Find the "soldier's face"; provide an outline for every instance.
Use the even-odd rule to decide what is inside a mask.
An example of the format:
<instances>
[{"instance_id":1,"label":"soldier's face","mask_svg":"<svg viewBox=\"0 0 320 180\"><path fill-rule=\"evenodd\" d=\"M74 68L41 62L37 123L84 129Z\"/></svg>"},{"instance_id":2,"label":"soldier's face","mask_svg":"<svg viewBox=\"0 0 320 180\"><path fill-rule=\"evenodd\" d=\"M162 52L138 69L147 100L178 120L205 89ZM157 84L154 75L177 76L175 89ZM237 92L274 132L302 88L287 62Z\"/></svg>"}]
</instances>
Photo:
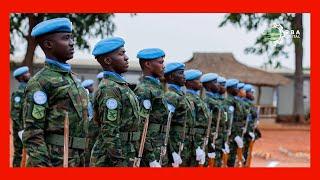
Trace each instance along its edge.
<instances>
[{"instance_id":1,"label":"soldier's face","mask_svg":"<svg viewBox=\"0 0 320 180\"><path fill-rule=\"evenodd\" d=\"M201 84L200 79L194 79L196 80L186 81L186 87L194 90L201 90L202 86L202 82Z\"/></svg>"},{"instance_id":2,"label":"soldier's face","mask_svg":"<svg viewBox=\"0 0 320 180\"><path fill-rule=\"evenodd\" d=\"M164 61L163 57L147 62L148 63L149 63L150 70L153 75L154 76L158 77L162 77L164 73L164 64L163 66Z\"/></svg>"},{"instance_id":3,"label":"soldier's face","mask_svg":"<svg viewBox=\"0 0 320 180\"><path fill-rule=\"evenodd\" d=\"M223 85L219 85L219 92L220 94L224 94L226 90L226 89Z\"/></svg>"},{"instance_id":4,"label":"soldier's face","mask_svg":"<svg viewBox=\"0 0 320 180\"><path fill-rule=\"evenodd\" d=\"M129 66L128 63L128 59L129 59L127 55L125 54L126 52L124 48L125 47L122 47L110 54L111 59L110 63L111 62L112 69L116 72L120 74L126 72L127 72Z\"/></svg>"},{"instance_id":5,"label":"soldier's face","mask_svg":"<svg viewBox=\"0 0 320 180\"><path fill-rule=\"evenodd\" d=\"M73 58L74 50L74 43L73 36L71 33L63 32L61 33L55 33L51 34L49 38L48 43L44 43L47 45L45 45L46 47L49 51L58 61L65 62L68 60Z\"/></svg>"},{"instance_id":6,"label":"soldier's face","mask_svg":"<svg viewBox=\"0 0 320 180\"><path fill-rule=\"evenodd\" d=\"M183 86L184 86L184 85L186 81L184 75L184 70L178 70L174 72L170 75L172 76L172 81L178 85Z\"/></svg>"},{"instance_id":7,"label":"soldier's face","mask_svg":"<svg viewBox=\"0 0 320 180\"><path fill-rule=\"evenodd\" d=\"M246 97L246 93L244 89L240 89L239 92L239 96L242 97Z\"/></svg>"},{"instance_id":8,"label":"soldier's face","mask_svg":"<svg viewBox=\"0 0 320 180\"><path fill-rule=\"evenodd\" d=\"M249 100L254 100L254 96L253 96L252 92L248 92L247 91L246 96Z\"/></svg>"}]
</instances>

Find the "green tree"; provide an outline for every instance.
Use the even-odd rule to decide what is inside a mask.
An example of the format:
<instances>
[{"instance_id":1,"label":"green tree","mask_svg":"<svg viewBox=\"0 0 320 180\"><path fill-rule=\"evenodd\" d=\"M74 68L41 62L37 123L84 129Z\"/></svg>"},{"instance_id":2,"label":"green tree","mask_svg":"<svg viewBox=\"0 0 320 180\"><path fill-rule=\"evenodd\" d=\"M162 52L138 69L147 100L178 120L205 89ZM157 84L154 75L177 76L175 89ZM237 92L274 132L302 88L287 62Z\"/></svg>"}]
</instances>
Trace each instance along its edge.
<instances>
[{"instance_id":1,"label":"green tree","mask_svg":"<svg viewBox=\"0 0 320 180\"><path fill-rule=\"evenodd\" d=\"M27 46L25 56L22 65L28 66L32 73L32 65L34 57L34 53L37 46L35 38L31 37L31 32L33 27L40 22L44 20L51 19L57 17L66 17L70 19L73 25L73 29L75 44L79 49L89 50L88 40L92 37L98 37L102 38L109 35L112 35L116 27L112 20L115 14L56 14L34 13L12 13L10 16L10 53L14 54L17 48L15 40L26 40Z\"/></svg>"},{"instance_id":2,"label":"green tree","mask_svg":"<svg viewBox=\"0 0 320 180\"><path fill-rule=\"evenodd\" d=\"M219 26L220 27L225 26L228 22L240 28L244 27L247 31L251 31L256 30L260 27L267 25L269 27L274 24L279 24L286 30L295 30L300 32L300 38L293 38L287 41L285 38L285 41L276 45L269 44L271 39L277 37L278 34L274 32L270 32L264 33L257 37L256 41L253 46L246 48L245 52L259 55L263 54L267 54L268 58L268 63L277 67L281 67L281 62L275 59L277 57L281 57L288 58L288 53L284 47L294 45L295 51L295 74L294 78L295 82L294 87L294 104L293 110L296 122L302 122L304 119L303 90L303 68L302 64L303 52L303 30L302 13L282 13L266 14L262 13L256 14L250 13L244 14L232 13L226 15L223 20Z\"/></svg>"}]
</instances>

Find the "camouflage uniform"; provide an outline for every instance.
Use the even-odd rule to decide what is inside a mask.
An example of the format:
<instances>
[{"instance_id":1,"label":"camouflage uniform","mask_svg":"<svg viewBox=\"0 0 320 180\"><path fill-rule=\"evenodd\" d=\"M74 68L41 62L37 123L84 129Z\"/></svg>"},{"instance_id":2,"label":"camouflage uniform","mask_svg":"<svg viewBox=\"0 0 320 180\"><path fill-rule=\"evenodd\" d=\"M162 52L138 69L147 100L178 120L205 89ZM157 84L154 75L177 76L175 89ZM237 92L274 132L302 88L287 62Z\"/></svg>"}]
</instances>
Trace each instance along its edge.
<instances>
[{"instance_id":1,"label":"camouflage uniform","mask_svg":"<svg viewBox=\"0 0 320 180\"><path fill-rule=\"evenodd\" d=\"M204 139L206 136L206 132L208 125L209 113L210 113L208 108L206 104L200 97L196 91L187 89L187 99L194 104L195 123L193 131L194 137L192 147L193 153L192 151L191 160L191 166L196 166L198 165L198 161L196 161L196 155L195 151L198 147L202 148L203 147ZM206 153L206 147L204 150Z\"/></svg>"},{"instance_id":2,"label":"camouflage uniform","mask_svg":"<svg viewBox=\"0 0 320 180\"><path fill-rule=\"evenodd\" d=\"M172 155L170 155L174 152L179 153L179 144L183 142L183 148L180 155L183 163L179 166L186 167L190 166L191 154L196 150L192 148L192 138L193 138L191 133L193 129L194 125L194 107L192 103L186 98L186 94L176 85L169 84L168 92L165 93L165 97L168 103L172 104L175 108L175 112L173 114L170 130L169 153L169 161L173 163ZM185 135L185 138L182 137Z\"/></svg>"},{"instance_id":3,"label":"camouflage uniform","mask_svg":"<svg viewBox=\"0 0 320 180\"><path fill-rule=\"evenodd\" d=\"M89 97L88 112L89 116L88 131L88 150L85 156L86 156L86 161L85 165L88 166L89 166L90 161L91 151L95 142L97 135L98 137L100 127L99 127L98 123L92 120L93 118L93 103L94 95L93 93L89 93Z\"/></svg>"},{"instance_id":4,"label":"camouflage uniform","mask_svg":"<svg viewBox=\"0 0 320 180\"><path fill-rule=\"evenodd\" d=\"M145 76L135 89L135 92L138 97L140 104L141 109L140 110L140 114L143 119L149 114L149 123L146 140L144 148L144 153L142 159L141 166L148 167L150 162L152 162L155 160L159 161L160 153L160 148L164 145L165 133L165 127L167 122L168 112L164 98L164 92L162 87L159 81L153 77ZM151 101L151 109L146 109L144 103L146 101ZM167 155L166 158L162 160L162 166L167 166Z\"/></svg>"},{"instance_id":5,"label":"camouflage uniform","mask_svg":"<svg viewBox=\"0 0 320 180\"><path fill-rule=\"evenodd\" d=\"M230 151L229 155L228 164L229 167L233 167L236 160L237 150L238 147L237 144L234 139L237 136L241 137L242 135L244 125L245 127L246 114L245 110L241 101L239 97L228 94L226 101L227 106L233 106L234 108L234 113L233 118L232 129L230 137L229 136L230 141L229 145L230 147Z\"/></svg>"},{"instance_id":6,"label":"camouflage uniform","mask_svg":"<svg viewBox=\"0 0 320 180\"><path fill-rule=\"evenodd\" d=\"M215 93L208 92L207 91L205 100L208 105L208 106L212 111L212 120L211 133L210 140L208 144L209 153L214 151L216 155L215 160L215 164L216 168L221 166L222 158L222 148L224 148L224 142L226 137L225 135L227 122L226 121L226 116L224 112L226 112L225 106L222 103L220 95ZM220 119L217 138L215 141L215 149L210 145L213 141L213 135L216 131L216 129L218 118L218 112L220 108Z\"/></svg>"},{"instance_id":7,"label":"camouflage uniform","mask_svg":"<svg viewBox=\"0 0 320 180\"><path fill-rule=\"evenodd\" d=\"M104 74L104 78L100 83L94 99L94 121L98 122L100 128L100 132L92 149L90 162L90 166L106 166L110 167L119 166L133 166L132 158L133 160L137 155L141 133L139 130L140 125L139 110L139 103L133 91L128 87L128 83L118 74L110 72Z\"/></svg>"},{"instance_id":8,"label":"camouflage uniform","mask_svg":"<svg viewBox=\"0 0 320 180\"><path fill-rule=\"evenodd\" d=\"M20 167L22 151L23 147L22 142L18 135L18 132L22 130L23 128L22 109L23 111L23 102L25 95L24 96L24 91L26 87L26 83L20 83L18 89L12 93L11 100L11 110L12 130L13 130L12 134L14 145L13 168L14 167Z\"/></svg>"},{"instance_id":9,"label":"camouflage uniform","mask_svg":"<svg viewBox=\"0 0 320 180\"><path fill-rule=\"evenodd\" d=\"M252 138L249 134L249 132L253 132L255 135L255 140L261 138L261 135L258 129L257 131L254 126L257 120L257 110L252 101L248 100L249 99L244 99L243 102L245 106L245 107L250 114L250 120L248 124L248 127L247 132L244 137L244 149L243 154L245 159L247 159L249 147L250 142L252 139Z\"/></svg>"},{"instance_id":10,"label":"camouflage uniform","mask_svg":"<svg viewBox=\"0 0 320 180\"><path fill-rule=\"evenodd\" d=\"M85 90L77 80L73 73L56 65L46 62L44 67L29 81L26 90L25 105L23 111L23 118L25 125L25 130L23 134L23 142L26 148L29 157L27 162L27 166L35 167L54 166L62 166L63 162L63 146L64 142L63 138L64 130L64 121L66 112L68 113L69 121L69 146L69 167L83 166L84 162L83 154L87 147L86 138L86 134L88 118L88 114L87 110L88 100L87 92ZM41 97L41 99L35 98L37 97Z\"/></svg>"}]
</instances>

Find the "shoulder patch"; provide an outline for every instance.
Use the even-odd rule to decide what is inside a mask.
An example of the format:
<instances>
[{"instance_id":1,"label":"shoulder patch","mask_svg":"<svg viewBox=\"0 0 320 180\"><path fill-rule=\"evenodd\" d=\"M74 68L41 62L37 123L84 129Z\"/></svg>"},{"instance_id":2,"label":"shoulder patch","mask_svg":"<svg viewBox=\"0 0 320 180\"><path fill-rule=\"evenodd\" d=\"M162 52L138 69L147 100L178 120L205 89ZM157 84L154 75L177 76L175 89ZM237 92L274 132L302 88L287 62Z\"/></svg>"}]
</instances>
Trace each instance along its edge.
<instances>
[{"instance_id":1,"label":"shoulder patch","mask_svg":"<svg viewBox=\"0 0 320 180\"><path fill-rule=\"evenodd\" d=\"M112 110L116 109L118 105L117 101L113 98L111 98L107 100L106 104L107 108Z\"/></svg>"},{"instance_id":2,"label":"shoulder patch","mask_svg":"<svg viewBox=\"0 0 320 180\"><path fill-rule=\"evenodd\" d=\"M18 96L17 95L14 99L15 103L19 103L21 100L22 99Z\"/></svg>"},{"instance_id":3,"label":"shoulder patch","mask_svg":"<svg viewBox=\"0 0 320 180\"><path fill-rule=\"evenodd\" d=\"M37 105L38 104L34 104L32 112L32 116L36 119L42 119L45 115L45 107Z\"/></svg>"},{"instance_id":4,"label":"shoulder patch","mask_svg":"<svg viewBox=\"0 0 320 180\"><path fill-rule=\"evenodd\" d=\"M148 110L151 108L151 103L149 99L145 99L144 101L143 99L143 107Z\"/></svg>"},{"instance_id":5,"label":"shoulder patch","mask_svg":"<svg viewBox=\"0 0 320 180\"><path fill-rule=\"evenodd\" d=\"M41 105L45 104L47 101L47 97L46 93L45 93L42 91L36 91L33 95L33 99L36 104Z\"/></svg>"}]
</instances>

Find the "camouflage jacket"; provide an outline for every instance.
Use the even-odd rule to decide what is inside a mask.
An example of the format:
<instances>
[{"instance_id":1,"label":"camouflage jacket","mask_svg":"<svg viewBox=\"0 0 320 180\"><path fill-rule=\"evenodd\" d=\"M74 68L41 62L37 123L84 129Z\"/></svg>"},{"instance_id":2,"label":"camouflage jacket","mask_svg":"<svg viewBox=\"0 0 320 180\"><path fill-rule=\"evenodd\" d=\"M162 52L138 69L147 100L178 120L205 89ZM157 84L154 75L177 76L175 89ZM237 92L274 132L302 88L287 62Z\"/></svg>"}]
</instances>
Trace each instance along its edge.
<instances>
[{"instance_id":1,"label":"camouflage jacket","mask_svg":"<svg viewBox=\"0 0 320 180\"><path fill-rule=\"evenodd\" d=\"M12 121L13 135L16 136L19 131L23 129L23 125L22 114L24 98L25 97L24 92L26 87L26 83L20 83L18 89L12 93L11 100L11 117Z\"/></svg>"},{"instance_id":2,"label":"camouflage jacket","mask_svg":"<svg viewBox=\"0 0 320 180\"><path fill-rule=\"evenodd\" d=\"M100 131L92 151L91 160L92 166L127 166L127 164L119 164L119 162L114 162L117 164L109 164L108 159L104 156L107 156L118 159L127 159L134 158L138 149L141 134L140 129L141 124L139 114L139 103L136 96L132 90L128 87L128 83L123 79L111 74L105 74L103 79L100 83L94 99L94 121L98 122L100 127Z\"/></svg>"},{"instance_id":3,"label":"camouflage jacket","mask_svg":"<svg viewBox=\"0 0 320 180\"><path fill-rule=\"evenodd\" d=\"M143 119L149 114L149 123L146 141L144 148L148 152L147 154L149 162L159 159L159 154L156 153L156 149L162 146L164 142L164 137L165 131L164 127L166 126L167 120L168 112L164 98L164 92L162 87L160 83L153 78L147 76L142 79L141 83L137 85L135 89L135 93L138 97L140 104L140 114ZM151 106L150 108L146 106L148 106L147 102L150 102Z\"/></svg>"},{"instance_id":4,"label":"camouflage jacket","mask_svg":"<svg viewBox=\"0 0 320 180\"><path fill-rule=\"evenodd\" d=\"M194 112L195 116L194 133L195 135L194 140L194 144L195 148L200 147L202 148L203 142L204 144L204 139L206 135L206 132L208 125L209 114L210 112L205 102L201 99L199 95L192 90L187 90L187 99L194 104Z\"/></svg>"},{"instance_id":5,"label":"camouflage jacket","mask_svg":"<svg viewBox=\"0 0 320 180\"><path fill-rule=\"evenodd\" d=\"M64 123L66 112L68 113L69 121L69 134L72 139L70 139L69 162L69 166L78 166L81 164L80 159L81 153L86 148L85 140L87 127L88 117L87 109L88 101L87 93L76 78L73 73L62 69L57 66L46 62L44 67L30 79L27 85L25 93L25 104L23 112L23 119L25 123L25 130L23 134L23 141L29 156L27 164L29 166L62 166L63 160L63 145Z\"/></svg>"},{"instance_id":6,"label":"camouflage jacket","mask_svg":"<svg viewBox=\"0 0 320 180\"><path fill-rule=\"evenodd\" d=\"M168 90L169 91L165 93L165 97L168 103L172 104L175 108L175 112L173 113L172 122L171 120L170 139L170 148L171 152L175 152L178 153L179 151L179 143L184 143L184 141L189 140L190 140L190 131L194 126L194 106L192 102L191 104L187 98L186 99L186 95L182 90L172 87L174 86L169 86Z\"/></svg>"},{"instance_id":7,"label":"camouflage jacket","mask_svg":"<svg viewBox=\"0 0 320 180\"><path fill-rule=\"evenodd\" d=\"M233 120L232 127L232 137L239 136L241 137L242 135L243 129L241 129L245 126L246 118L246 111L244 107L244 105L238 97L228 94L227 98L226 99L226 103L228 107L231 106L235 107L234 108Z\"/></svg>"},{"instance_id":8,"label":"camouflage jacket","mask_svg":"<svg viewBox=\"0 0 320 180\"><path fill-rule=\"evenodd\" d=\"M253 132L254 130L254 126L257 120L257 109L253 103L253 102L247 99L243 99L243 103L245 107L247 113L248 111L249 115L249 120L247 132Z\"/></svg>"}]
</instances>

